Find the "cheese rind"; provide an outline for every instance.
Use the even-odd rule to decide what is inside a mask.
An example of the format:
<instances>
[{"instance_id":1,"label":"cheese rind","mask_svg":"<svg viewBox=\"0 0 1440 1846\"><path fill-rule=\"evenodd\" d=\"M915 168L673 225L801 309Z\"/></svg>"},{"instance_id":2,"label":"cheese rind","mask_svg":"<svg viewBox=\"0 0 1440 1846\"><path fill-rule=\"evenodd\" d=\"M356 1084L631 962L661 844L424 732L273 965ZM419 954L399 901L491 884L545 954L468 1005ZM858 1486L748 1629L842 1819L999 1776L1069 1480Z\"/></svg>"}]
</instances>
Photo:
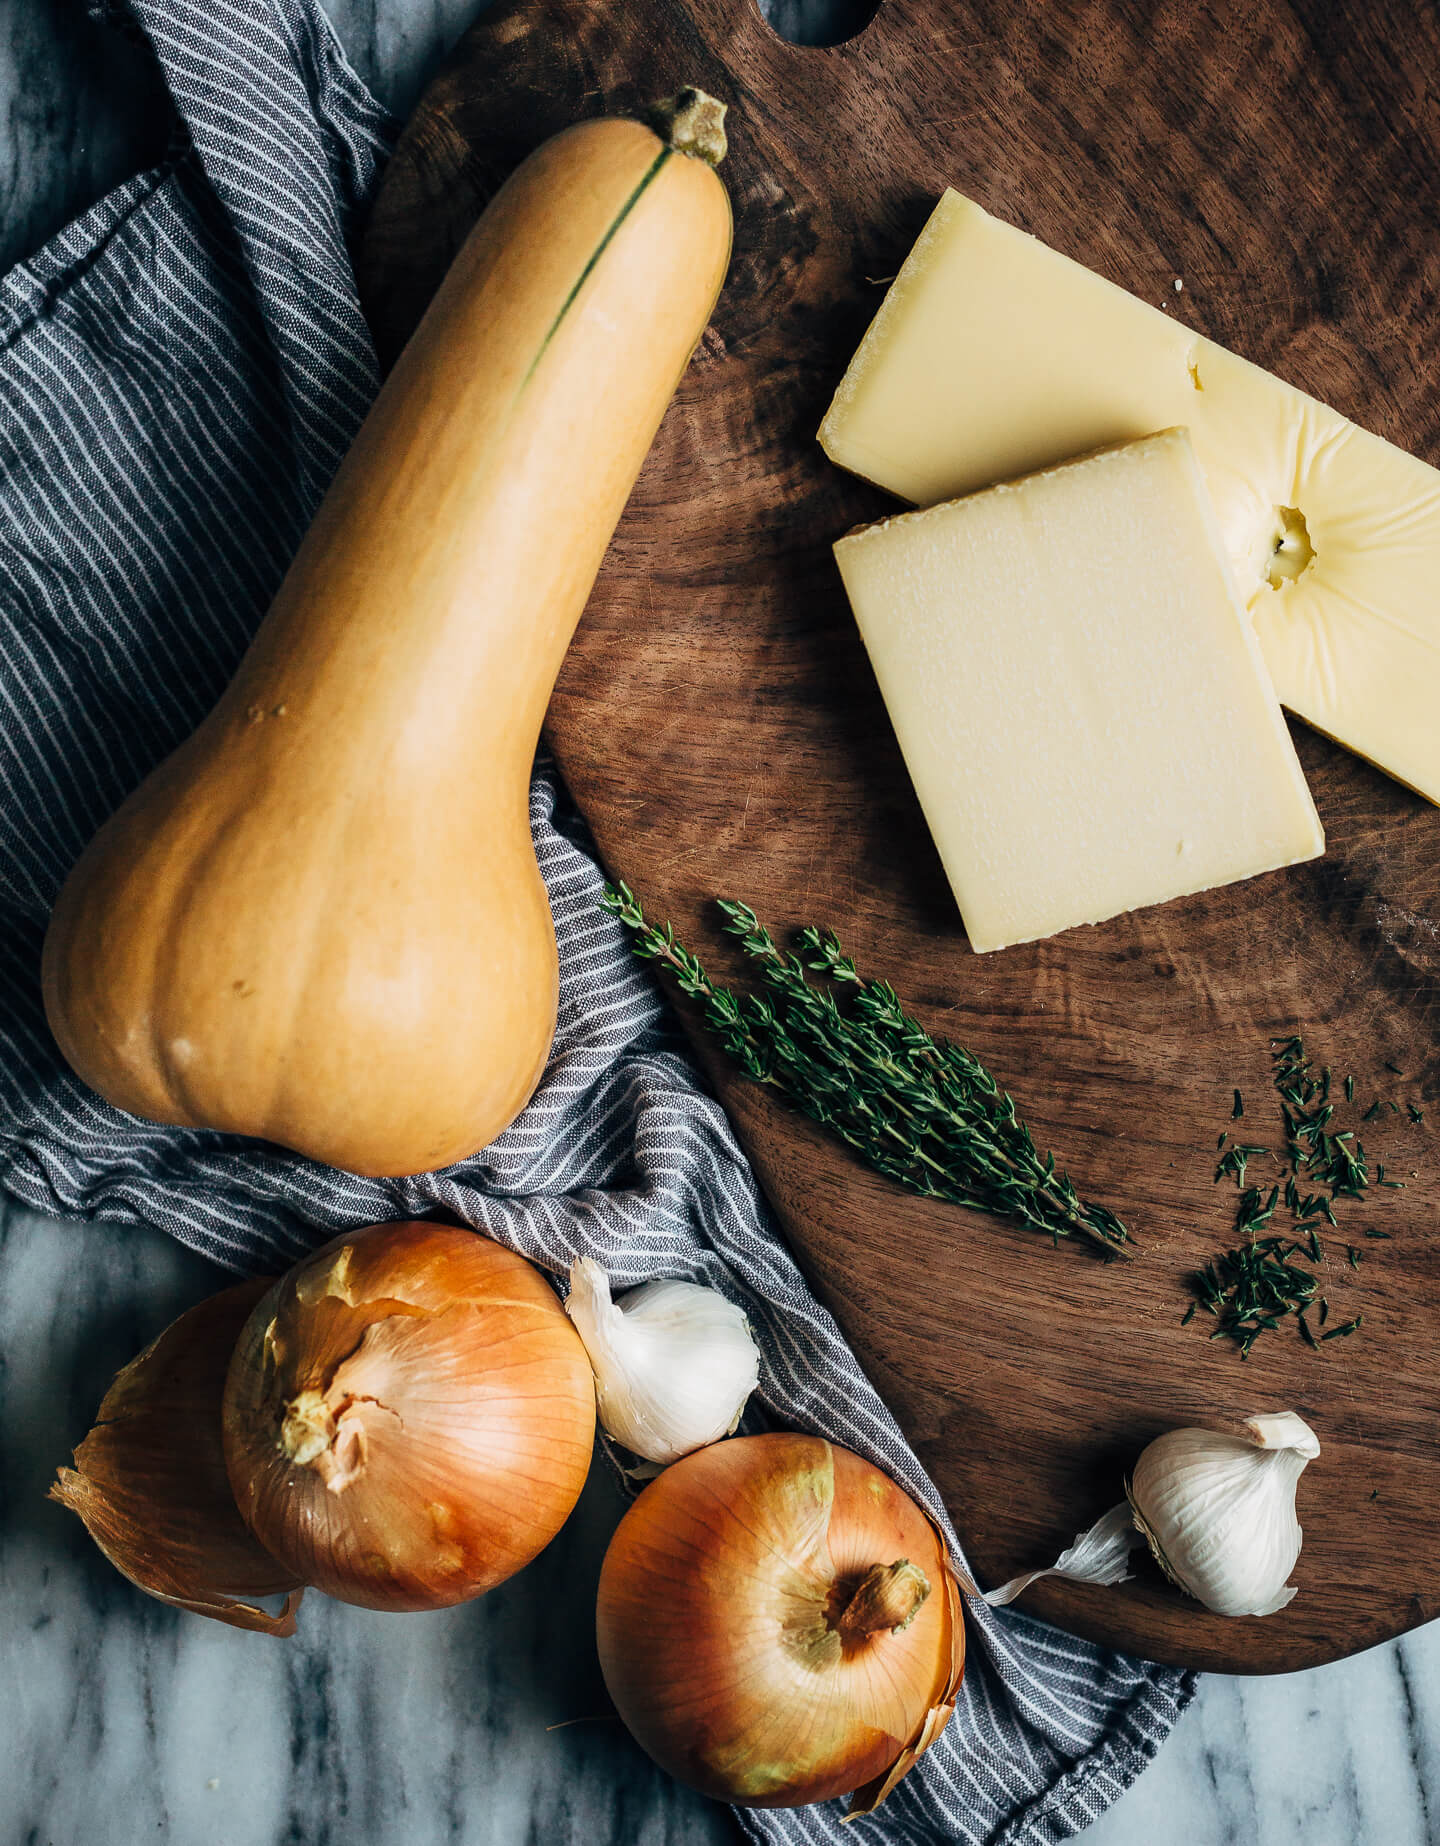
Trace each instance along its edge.
<instances>
[{"instance_id":1,"label":"cheese rind","mask_svg":"<svg viewBox=\"0 0 1440 1846\"><path fill-rule=\"evenodd\" d=\"M1282 702L1305 720L1436 802L1440 793L1440 473L1030 237L947 191L910 254L845 375L819 436L832 460L924 506L1168 425L1187 425L1211 493L1227 553ZM1274 568L1290 512L1312 561L1293 579Z\"/></svg>"},{"instance_id":2,"label":"cheese rind","mask_svg":"<svg viewBox=\"0 0 1440 1846\"><path fill-rule=\"evenodd\" d=\"M1238 601L1186 432L1172 430L923 512L900 515L839 540L834 552L899 741L974 949L989 951L1307 859L1324 851L1323 833L1249 625Z\"/></svg>"}]
</instances>

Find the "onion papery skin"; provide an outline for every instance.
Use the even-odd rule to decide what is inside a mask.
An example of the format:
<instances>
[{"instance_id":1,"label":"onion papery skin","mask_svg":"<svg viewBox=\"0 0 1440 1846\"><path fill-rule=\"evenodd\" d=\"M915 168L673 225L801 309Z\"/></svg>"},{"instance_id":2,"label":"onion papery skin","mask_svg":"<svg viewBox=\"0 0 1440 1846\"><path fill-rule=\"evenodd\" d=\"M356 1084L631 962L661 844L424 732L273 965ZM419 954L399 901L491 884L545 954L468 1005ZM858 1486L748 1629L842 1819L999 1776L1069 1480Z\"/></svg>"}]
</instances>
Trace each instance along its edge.
<instances>
[{"instance_id":1,"label":"onion papery skin","mask_svg":"<svg viewBox=\"0 0 1440 1846\"><path fill-rule=\"evenodd\" d=\"M818 1437L773 1434L725 1440L678 1461L645 1488L616 1531L601 1570L596 1635L604 1677L620 1716L641 1745L669 1774L712 1797L751 1807L795 1806L853 1793L852 1813L868 1812L883 1799L950 1719L964 1670L964 1630L960 1591L940 1534L923 1511L876 1467ZM905 1627L842 1640L835 1626L839 1612L869 1570L903 1560L920 1568L931 1589Z\"/></svg>"},{"instance_id":2,"label":"onion papery skin","mask_svg":"<svg viewBox=\"0 0 1440 1846\"><path fill-rule=\"evenodd\" d=\"M447 1607L474 1598L511 1576L548 1544L572 1509L588 1472L596 1426L593 1376L583 1346L547 1281L527 1260L470 1230L410 1221L371 1227L342 1236L293 1268L254 1309L231 1358L223 1411L225 1457L237 1506L260 1542L304 1581L343 1601L394 1611Z\"/></svg>"},{"instance_id":3,"label":"onion papery skin","mask_svg":"<svg viewBox=\"0 0 1440 1846\"><path fill-rule=\"evenodd\" d=\"M103 1398L95 1425L74 1453L75 1469L61 1469L49 1496L77 1513L106 1557L136 1586L163 1602L244 1629L280 1636L293 1635L303 1580L263 1550L236 1511L222 1451L221 1406L230 1353L258 1298L271 1286L268 1279L237 1284L191 1308L118 1373ZM285 1594L284 1608L272 1614L246 1598Z\"/></svg>"}]
</instances>

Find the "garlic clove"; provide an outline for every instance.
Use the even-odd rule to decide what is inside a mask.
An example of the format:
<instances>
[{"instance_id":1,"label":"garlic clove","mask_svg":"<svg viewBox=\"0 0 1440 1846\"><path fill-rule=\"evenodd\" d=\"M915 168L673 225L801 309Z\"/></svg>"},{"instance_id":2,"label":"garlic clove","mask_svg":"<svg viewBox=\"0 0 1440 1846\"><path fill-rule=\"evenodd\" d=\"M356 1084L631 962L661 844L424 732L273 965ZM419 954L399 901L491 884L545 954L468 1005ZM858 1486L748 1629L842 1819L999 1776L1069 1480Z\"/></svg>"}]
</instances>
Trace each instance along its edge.
<instances>
[{"instance_id":1,"label":"garlic clove","mask_svg":"<svg viewBox=\"0 0 1440 1846\"><path fill-rule=\"evenodd\" d=\"M221 1444L221 1399L230 1354L251 1310L271 1284L265 1279L228 1288L184 1314L117 1375L102 1401L95 1426L74 1453L75 1469L60 1469L48 1496L77 1513L106 1557L137 1587L168 1604L213 1617L232 1626L282 1636L293 1635L301 1583L263 1549L246 1528L231 1494ZM287 1592L283 1609L274 1615L242 1599Z\"/></svg>"},{"instance_id":2,"label":"garlic clove","mask_svg":"<svg viewBox=\"0 0 1440 1846\"><path fill-rule=\"evenodd\" d=\"M1288 1412L1249 1420L1246 1436L1204 1429L1173 1430L1157 1438L1143 1451L1127 1489L1136 1520L1160 1566L1176 1584L1217 1614L1264 1616L1286 1606L1296 1592L1287 1580L1300 1554L1303 1534L1295 1510L1297 1481L1309 1461L1319 1455L1319 1440L1299 1416Z\"/></svg>"},{"instance_id":3,"label":"garlic clove","mask_svg":"<svg viewBox=\"0 0 1440 1846\"><path fill-rule=\"evenodd\" d=\"M579 1333L595 1373L600 1423L612 1438L646 1462L665 1464L734 1432L758 1379L759 1354L742 1310L714 1289L670 1278L643 1284L612 1301L607 1274L592 1258L582 1257L573 1264L566 1310Z\"/></svg>"},{"instance_id":4,"label":"garlic clove","mask_svg":"<svg viewBox=\"0 0 1440 1846\"><path fill-rule=\"evenodd\" d=\"M1051 1576L1111 1586L1128 1579L1128 1552L1144 1539L1167 1578L1217 1614L1263 1616L1285 1608L1298 1592L1286 1581L1298 1558L1303 1535L1295 1512L1296 1485L1306 1465L1320 1454L1318 1438L1298 1414L1283 1412L1249 1418L1244 1436L1191 1428L1168 1431L1145 1448L1126 1487L1128 1499L1105 1514L1049 1567L1023 1573L982 1597L989 1606L1007 1605L1038 1579Z\"/></svg>"}]
</instances>

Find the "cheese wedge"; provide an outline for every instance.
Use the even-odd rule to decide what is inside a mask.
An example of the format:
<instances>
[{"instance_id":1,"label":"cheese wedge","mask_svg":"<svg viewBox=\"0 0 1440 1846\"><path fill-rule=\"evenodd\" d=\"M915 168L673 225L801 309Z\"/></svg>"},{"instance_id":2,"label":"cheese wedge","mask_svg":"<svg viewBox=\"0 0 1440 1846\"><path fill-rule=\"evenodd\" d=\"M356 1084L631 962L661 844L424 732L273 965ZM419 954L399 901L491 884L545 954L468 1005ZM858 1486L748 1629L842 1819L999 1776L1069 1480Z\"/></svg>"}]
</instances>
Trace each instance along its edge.
<instances>
[{"instance_id":1,"label":"cheese wedge","mask_svg":"<svg viewBox=\"0 0 1440 1846\"><path fill-rule=\"evenodd\" d=\"M1297 757L1235 589L1187 433L1174 429L934 509L897 516L842 538L834 551L893 724L974 949L993 950L1318 856L1325 842Z\"/></svg>"},{"instance_id":2,"label":"cheese wedge","mask_svg":"<svg viewBox=\"0 0 1440 1846\"><path fill-rule=\"evenodd\" d=\"M1306 721L1435 802L1440 800L1440 473L1014 228L953 191L945 194L900 272L837 391L819 437L832 460L923 506L1097 447L1173 425L1187 425L1214 501L1226 549L1280 698Z\"/></svg>"}]
</instances>

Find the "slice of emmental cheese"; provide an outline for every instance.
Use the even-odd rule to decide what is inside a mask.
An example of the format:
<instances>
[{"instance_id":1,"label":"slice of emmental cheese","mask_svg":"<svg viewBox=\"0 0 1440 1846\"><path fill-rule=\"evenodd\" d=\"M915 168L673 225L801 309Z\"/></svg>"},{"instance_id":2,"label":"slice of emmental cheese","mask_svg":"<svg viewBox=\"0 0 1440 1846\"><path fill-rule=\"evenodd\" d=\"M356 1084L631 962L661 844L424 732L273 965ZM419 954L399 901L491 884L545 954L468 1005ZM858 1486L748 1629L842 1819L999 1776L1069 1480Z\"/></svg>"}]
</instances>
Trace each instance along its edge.
<instances>
[{"instance_id":1,"label":"slice of emmental cheese","mask_svg":"<svg viewBox=\"0 0 1440 1846\"><path fill-rule=\"evenodd\" d=\"M1216 510L1226 551L1280 698L1298 716L1433 801L1440 802L1440 473L949 190L934 211L853 359L819 431L830 459L917 504L928 505L1104 445L1177 424L1187 426Z\"/></svg>"},{"instance_id":2,"label":"slice of emmental cheese","mask_svg":"<svg viewBox=\"0 0 1440 1846\"><path fill-rule=\"evenodd\" d=\"M1231 575L1187 432L1173 429L921 512L905 513L847 535L834 548L855 616L974 950L992 950L1309 859L1324 851L1322 828Z\"/></svg>"}]
</instances>

